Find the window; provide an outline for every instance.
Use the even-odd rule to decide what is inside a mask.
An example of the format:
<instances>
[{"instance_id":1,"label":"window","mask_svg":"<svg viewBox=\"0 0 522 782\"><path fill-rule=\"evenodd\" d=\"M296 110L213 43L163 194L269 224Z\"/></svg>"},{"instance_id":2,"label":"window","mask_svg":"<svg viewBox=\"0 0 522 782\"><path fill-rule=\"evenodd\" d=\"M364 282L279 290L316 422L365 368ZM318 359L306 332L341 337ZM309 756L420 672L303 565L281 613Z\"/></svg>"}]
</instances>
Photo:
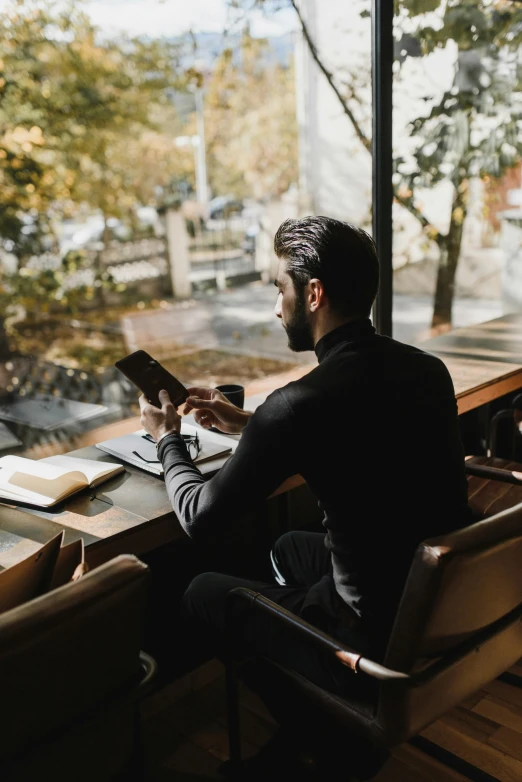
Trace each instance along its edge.
<instances>
[{"instance_id":1,"label":"window","mask_svg":"<svg viewBox=\"0 0 522 782\"><path fill-rule=\"evenodd\" d=\"M187 8L178 0L112 0L71 3L66 12L62 3L8 0L0 5L0 185L3 193L0 208L0 380L0 455L15 453L37 458L104 439L128 427L139 428L137 390L113 367L117 358L143 347L187 385L243 383L252 394L269 375L289 377L308 368L313 356L296 356L287 348L285 333L273 315L275 266L272 248L273 235L283 218L297 214L299 170L295 62L296 16L292 9L268 15L254 9L235 11L227 1L199 0Z\"/></svg>"},{"instance_id":2,"label":"window","mask_svg":"<svg viewBox=\"0 0 522 782\"><path fill-rule=\"evenodd\" d=\"M423 2L402 1L397 3L394 24L395 53L393 94L394 120L393 293L393 335L399 339L417 342L456 327L481 322L521 308L522 290L518 260L519 252L521 188L521 107L519 42L522 13L519 5L490 2L458 3L451 0Z\"/></svg>"}]
</instances>

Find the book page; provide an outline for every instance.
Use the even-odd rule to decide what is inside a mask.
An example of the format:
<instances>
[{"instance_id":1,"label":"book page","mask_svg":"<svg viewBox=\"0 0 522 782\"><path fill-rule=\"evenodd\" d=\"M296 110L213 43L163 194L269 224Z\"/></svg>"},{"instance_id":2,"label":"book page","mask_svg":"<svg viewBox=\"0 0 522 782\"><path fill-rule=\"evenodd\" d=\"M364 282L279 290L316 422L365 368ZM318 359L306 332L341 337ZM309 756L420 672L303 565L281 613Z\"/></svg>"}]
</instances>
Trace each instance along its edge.
<instances>
[{"instance_id":1,"label":"book page","mask_svg":"<svg viewBox=\"0 0 522 782\"><path fill-rule=\"evenodd\" d=\"M75 471L64 473L63 469L51 464L47 465L38 460L34 460L16 456L7 456L0 459L0 492L34 504L47 506L56 502L60 499L86 486L87 482L86 476L81 472Z\"/></svg>"},{"instance_id":2,"label":"book page","mask_svg":"<svg viewBox=\"0 0 522 782\"><path fill-rule=\"evenodd\" d=\"M51 479L19 472L14 472L10 477L8 481L7 490L17 493L30 499L35 499L34 495L38 495L46 500L50 500L55 502L85 487L85 476L81 473L77 472L73 472Z\"/></svg>"},{"instance_id":3,"label":"book page","mask_svg":"<svg viewBox=\"0 0 522 782\"><path fill-rule=\"evenodd\" d=\"M48 457L38 460L41 463L53 465L67 471L73 470L80 471L84 475L88 485L93 486L105 479L125 470L123 465L109 462L96 461L92 459L86 459L70 456L66 454L61 454Z\"/></svg>"},{"instance_id":4,"label":"book page","mask_svg":"<svg viewBox=\"0 0 522 782\"><path fill-rule=\"evenodd\" d=\"M9 500L19 502L23 502L42 507L49 507L56 504L70 494L70 492L58 497L52 497L36 492L17 487L8 483L6 488L0 484L0 503L4 503Z\"/></svg>"}]
</instances>

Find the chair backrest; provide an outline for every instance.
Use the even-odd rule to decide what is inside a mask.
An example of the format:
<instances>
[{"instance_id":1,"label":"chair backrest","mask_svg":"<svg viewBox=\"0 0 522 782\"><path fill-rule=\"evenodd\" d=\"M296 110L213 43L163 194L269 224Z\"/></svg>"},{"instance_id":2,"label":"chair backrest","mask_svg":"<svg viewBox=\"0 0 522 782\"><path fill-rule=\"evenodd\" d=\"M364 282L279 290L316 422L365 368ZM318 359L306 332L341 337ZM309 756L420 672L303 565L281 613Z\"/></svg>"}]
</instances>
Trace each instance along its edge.
<instances>
[{"instance_id":1,"label":"chair backrest","mask_svg":"<svg viewBox=\"0 0 522 782\"><path fill-rule=\"evenodd\" d=\"M522 394L518 393L511 399L510 407L497 411L492 417L489 424L487 442L489 455L492 457L502 456L514 459L520 458L521 439L522 431L520 425L522 418Z\"/></svg>"},{"instance_id":2,"label":"chair backrest","mask_svg":"<svg viewBox=\"0 0 522 782\"><path fill-rule=\"evenodd\" d=\"M478 632L506 616L522 604L522 505L518 505L456 532L424 541L417 550L405 587L388 646L385 663L392 668L409 672L464 642Z\"/></svg>"},{"instance_id":3,"label":"chair backrest","mask_svg":"<svg viewBox=\"0 0 522 782\"><path fill-rule=\"evenodd\" d=\"M377 719L378 728L390 746L403 742L510 668L522 656L522 625L521 621L522 587L522 505L518 505L457 532L425 541L418 548L407 580L386 653L385 664L393 669L416 675L414 681L383 682L380 688Z\"/></svg>"},{"instance_id":4,"label":"chair backrest","mask_svg":"<svg viewBox=\"0 0 522 782\"><path fill-rule=\"evenodd\" d=\"M104 708L114 698L123 695L137 685L142 675L139 656L142 642L142 630L149 568L133 556L124 554L95 569L81 578L0 615L0 692L2 696L0 731L2 738L2 764L46 740L59 741L64 731L83 717Z\"/></svg>"}]
</instances>

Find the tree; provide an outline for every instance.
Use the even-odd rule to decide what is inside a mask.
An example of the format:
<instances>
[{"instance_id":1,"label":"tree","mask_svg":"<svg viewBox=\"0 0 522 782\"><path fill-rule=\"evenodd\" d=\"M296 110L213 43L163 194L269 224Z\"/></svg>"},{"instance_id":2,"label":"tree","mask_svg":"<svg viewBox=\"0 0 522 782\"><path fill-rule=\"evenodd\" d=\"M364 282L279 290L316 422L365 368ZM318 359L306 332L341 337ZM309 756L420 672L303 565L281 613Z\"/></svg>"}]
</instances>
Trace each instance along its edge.
<instances>
[{"instance_id":1,"label":"tree","mask_svg":"<svg viewBox=\"0 0 522 782\"><path fill-rule=\"evenodd\" d=\"M207 171L212 192L216 195L233 194L237 197L270 198L284 193L297 179L297 126L294 101L295 90L293 64L285 65L275 60L266 39L253 38L246 29L237 43L231 40L214 62L212 69L199 85L203 84ZM185 135L197 135L196 120L194 114L185 128Z\"/></svg>"},{"instance_id":2,"label":"tree","mask_svg":"<svg viewBox=\"0 0 522 782\"><path fill-rule=\"evenodd\" d=\"M426 56L453 41L457 49L454 85L436 101L429 94L425 94L427 112L410 123L415 145L413 150L396 152L395 200L416 218L428 239L435 242L440 252L432 319L432 328L445 329L451 325L456 272L461 249L464 222L467 214L469 187L472 178L499 177L522 159L521 110L519 97L521 88L518 55L522 32L522 11L518 5L505 0L396 0L397 18L408 23L408 36L419 43L419 54ZM370 140L358 116L360 72L349 74L342 87L338 76L328 67L322 54L318 50L297 0L269 0L231 0L231 5L251 9L267 7L273 10L284 5L293 7L311 54L333 90L363 147L371 152ZM453 188L447 233L438 231L423 211L419 192L423 187L436 185L444 180Z\"/></svg>"},{"instance_id":3,"label":"tree","mask_svg":"<svg viewBox=\"0 0 522 782\"><path fill-rule=\"evenodd\" d=\"M478 2L474 0L450 0L430 4L442 22L440 26L431 23L421 4L412 0L404 0L401 10L405 17L418 22L411 33L421 44L423 53L427 54L447 46L448 41L453 41L457 46L456 69L453 85L431 107L429 113L414 120L411 130L416 143L410 160L398 156L396 163L408 199L415 203L416 190L421 187L432 187L443 181L451 183L453 193L448 233L431 232L440 252L434 303L432 327L450 325L456 273L461 249L463 229L467 213L471 178L499 178L522 159L522 87L518 51L522 37L522 11L513 4L498 0ZM408 170L412 160L415 166Z\"/></svg>"},{"instance_id":4,"label":"tree","mask_svg":"<svg viewBox=\"0 0 522 782\"><path fill-rule=\"evenodd\" d=\"M134 204L151 202L150 172L144 171L142 163L144 155L148 157L146 145L153 140L156 154L158 180L163 181L168 171L172 176L177 169L171 136L161 135L161 116L169 110L169 91L184 86L177 63L179 47L163 40L124 39L120 41L98 41L90 23L83 19L75 31L75 42L66 48L67 61L82 99L70 105L70 112L81 125L66 151L68 163L75 175L72 195L76 202L84 202L100 210L104 218L125 216Z\"/></svg>"},{"instance_id":5,"label":"tree","mask_svg":"<svg viewBox=\"0 0 522 782\"><path fill-rule=\"evenodd\" d=\"M124 174L121 163L123 146L135 147L144 142L146 131L158 130L157 118L163 108L168 109L171 91L184 87L184 71L179 63L180 47L166 40L146 40L124 37L117 40L104 40L76 1L72 0L65 6L56 0L13 0L0 15L0 181L3 197L0 206L0 236L11 241L12 249L21 261L34 250L34 243L27 243L27 236L42 238L40 228L49 230L53 211L66 212L81 202L100 209L104 216L118 216L139 198L139 176L131 164L136 156L127 158ZM176 157L164 148L161 163ZM131 193L126 186L130 180L135 185Z\"/></svg>"},{"instance_id":6,"label":"tree","mask_svg":"<svg viewBox=\"0 0 522 782\"><path fill-rule=\"evenodd\" d=\"M236 51L228 47L218 59L206 87L205 106L210 183L214 192L220 194L233 193L240 197L268 198L277 196L287 191L291 184L297 182L297 127L294 100L295 93L293 67L268 61L268 45L266 40L253 38L245 32Z\"/></svg>"},{"instance_id":7,"label":"tree","mask_svg":"<svg viewBox=\"0 0 522 782\"><path fill-rule=\"evenodd\" d=\"M106 221L111 216L127 216L137 203L150 203L155 186L165 185L179 170L179 156L173 154L172 136L162 135L162 122L172 114L171 93L184 88L186 75L179 61L181 47L166 40L144 40L137 38L104 39L75 0L65 3L52 0L12 0L0 14L0 237L5 248L16 255L21 270L31 255L57 247L53 231L54 218L71 215L80 203L101 211ZM38 281L32 271L25 279L12 277L1 282L4 299L11 307L27 299L31 286L35 293L32 305L42 307L46 291L49 299L59 293L62 280L51 280L47 272ZM0 317L0 343L6 345L4 325ZM156 164L156 182L145 163ZM77 264L75 257L65 263ZM98 277L104 276L100 267Z\"/></svg>"},{"instance_id":8,"label":"tree","mask_svg":"<svg viewBox=\"0 0 522 782\"><path fill-rule=\"evenodd\" d=\"M190 150L185 147L178 148L174 146L173 140L184 133L184 125L172 106L162 104L150 107L151 127L142 127L135 136L120 135L114 138L109 149L111 174L119 194L115 202L114 215L127 220L131 227L135 227L135 209L137 205L159 206L169 193L175 180L183 180L194 184L194 160Z\"/></svg>"}]
</instances>

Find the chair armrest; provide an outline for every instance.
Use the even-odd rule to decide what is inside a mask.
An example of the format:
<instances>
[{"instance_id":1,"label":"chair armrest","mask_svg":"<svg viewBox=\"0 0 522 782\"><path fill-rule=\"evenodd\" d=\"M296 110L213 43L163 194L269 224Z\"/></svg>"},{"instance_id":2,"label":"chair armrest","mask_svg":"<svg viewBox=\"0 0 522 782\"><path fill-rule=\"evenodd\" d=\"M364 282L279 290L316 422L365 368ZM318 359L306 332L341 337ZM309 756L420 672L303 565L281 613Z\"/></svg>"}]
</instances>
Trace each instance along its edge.
<instances>
[{"instance_id":1,"label":"chair armrest","mask_svg":"<svg viewBox=\"0 0 522 782\"><path fill-rule=\"evenodd\" d=\"M522 472L513 471L506 469L488 466L467 461L465 463L465 469L466 473L475 476L512 484L517 485L522 485Z\"/></svg>"},{"instance_id":2,"label":"chair armrest","mask_svg":"<svg viewBox=\"0 0 522 782\"><path fill-rule=\"evenodd\" d=\"M139 656L141 666L144 672L144 675L139 684L138 691L138 696L140 699L148 695L152 688L157 672L157 664L154 658L143 651L140 651Z\"/></svg>"},{"instance_id":3,"label":"chair armrest","mask_svg":"<svg viewBox=\"0 0 522 782\"><path fill-rule=\"evenodd\" d=\"M258 610L269 614L284 625L290 631L313 643L333 652L340 662L348 667L355 673L361 671L376 679L385 680L409 679L408 674L389 669L369 659L365 658L355 650L340 642L289 611L259 593L244 587L238 587L231 590L228 595L229 608L236 600L241 599L248 602L251 610ZM227 614L227 623L229 627L234 618L231 609Z\"/></svg>"}]
</instances>

